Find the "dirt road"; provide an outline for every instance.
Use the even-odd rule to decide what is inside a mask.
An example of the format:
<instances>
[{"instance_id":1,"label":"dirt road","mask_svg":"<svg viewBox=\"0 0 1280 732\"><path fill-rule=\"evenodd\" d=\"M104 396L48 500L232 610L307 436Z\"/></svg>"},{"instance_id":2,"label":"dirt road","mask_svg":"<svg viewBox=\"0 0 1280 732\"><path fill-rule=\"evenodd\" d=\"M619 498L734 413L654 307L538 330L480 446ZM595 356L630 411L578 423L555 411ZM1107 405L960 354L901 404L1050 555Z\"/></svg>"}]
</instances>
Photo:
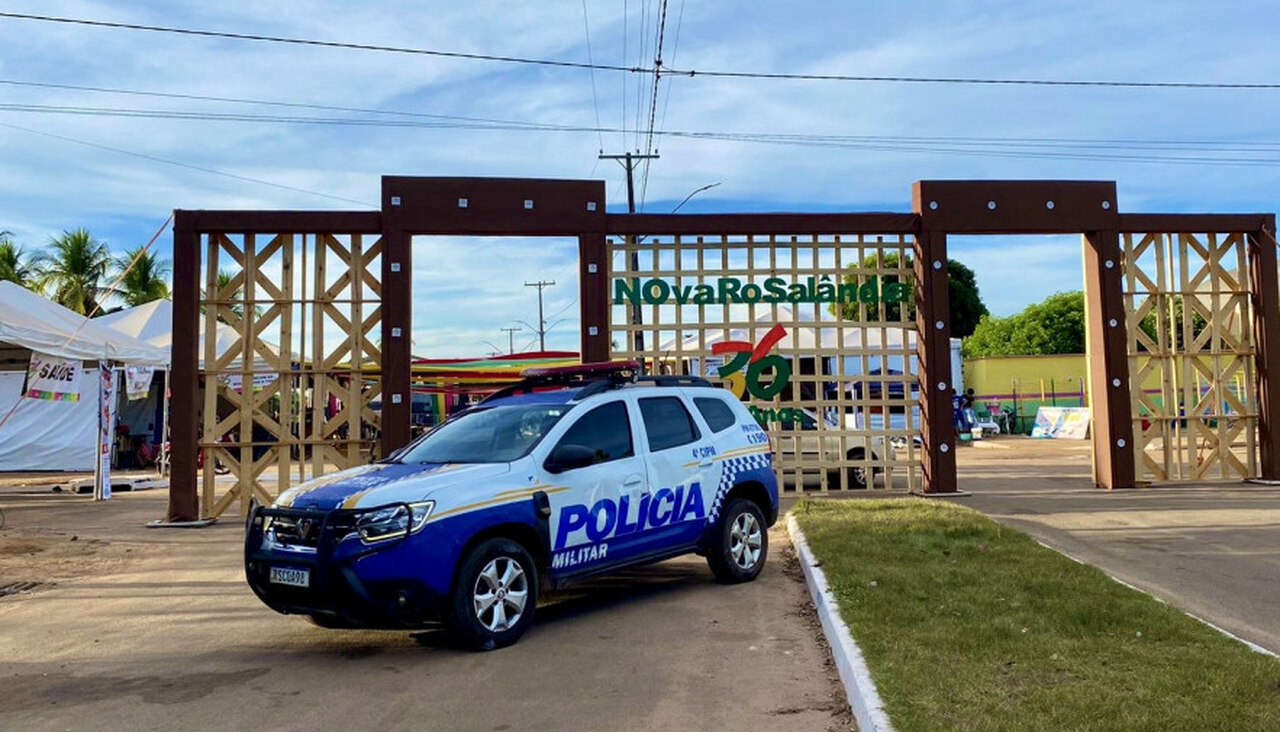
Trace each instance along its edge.
<instances>
[{"instance_id":1,"label":"dirt road","mask_svg":"<svg viewBox=\"0 0 1280 732\"><path fill-rule=\"evenodd\" d=\"M7 490L0 497L8 522L0 534L0 587L38 583L27 591L0 597L0 729L43 730L91 729L174 730L447 729L451 730L732 729L826 730L850 728L846 702L813 623L803 585L784 570L785 533L774 529L772 558L757 583L731 587L715 585L702 559L689 557L585 585L539 609L536 624L519 645L484 655L455 650L442 633L326 631L297 618L277 615L259 603L241 579L240 528L232 521L203 530L148 530L142 525L165 512L163 492L119 494L106 504L93 504L87 497Z\"/></svg>"}]
</instances>

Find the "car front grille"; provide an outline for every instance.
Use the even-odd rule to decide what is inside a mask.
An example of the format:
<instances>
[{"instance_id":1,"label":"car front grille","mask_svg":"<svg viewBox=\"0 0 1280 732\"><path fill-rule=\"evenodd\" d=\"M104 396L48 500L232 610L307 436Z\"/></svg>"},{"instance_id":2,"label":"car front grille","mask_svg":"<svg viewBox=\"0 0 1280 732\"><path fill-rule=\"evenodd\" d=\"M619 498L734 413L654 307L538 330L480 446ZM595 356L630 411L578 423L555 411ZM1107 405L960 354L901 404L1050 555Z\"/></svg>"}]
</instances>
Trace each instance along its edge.
<instances>
[{"instance_id":1,"label":"car front grille","mask_svg":"<svg viewBox=\"0 0 1280 732\"><path fill-rule=\"evenodd\" d=\"M329 513L309 512L304 514L295 514L272 517L268 530L271 538L277 543L290 546L317 549L325 535L337 540L354 530L354 523L350 517L336 512Z\"/></svg>"}]
</instances>

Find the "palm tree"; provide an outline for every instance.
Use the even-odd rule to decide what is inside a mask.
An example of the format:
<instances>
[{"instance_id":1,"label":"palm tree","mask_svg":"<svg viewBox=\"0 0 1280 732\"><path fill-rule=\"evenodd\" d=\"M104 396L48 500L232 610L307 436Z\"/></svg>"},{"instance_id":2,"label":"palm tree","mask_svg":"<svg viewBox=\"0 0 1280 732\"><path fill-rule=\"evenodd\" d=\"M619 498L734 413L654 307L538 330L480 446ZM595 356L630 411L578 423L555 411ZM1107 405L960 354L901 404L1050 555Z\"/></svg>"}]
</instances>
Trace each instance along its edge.
<instances>
[{"instance_id":1,"label":"palm tree","mask_svg":"<svg viewBox=\"0 0 1280 732\"><path fill-rule=\"evenodd\" d=\"M170 269L168 262L160 259L156 253L148 251L143 246L139 246L114 259L114 264L121 276L118 292L129 308L171 296L167 279Z\"/></svg>"},{"instance_id":2,"label":"palm tree","mask_svg":"<svg viewBox=\"0 0 1280 732\"><path fill-rule=\"evenodd\" d=\"M30 265L30 259L21 247L11 240L11 233L7 231L0 231L0 281L10 281L30 289L34 284L33 277L34 273Z\"/></svg>"},{"instance_id":3,"label":"palm tree","mask_svg":"<svg viewBox=\"0 0 1280 732\"><path fill-rule=\"evenodd\" d=\"M81 228L74 231L64 231L62 235L51 240L50 251L35 258L34 265L38 273L37 278L38 287L51 295L53 300L74 311L84 314L94 313L99 307L99 297L103 294L102 281L105 277L111 260L106 244L93 238L86 229Z\"/></svg>"}]
</instances>

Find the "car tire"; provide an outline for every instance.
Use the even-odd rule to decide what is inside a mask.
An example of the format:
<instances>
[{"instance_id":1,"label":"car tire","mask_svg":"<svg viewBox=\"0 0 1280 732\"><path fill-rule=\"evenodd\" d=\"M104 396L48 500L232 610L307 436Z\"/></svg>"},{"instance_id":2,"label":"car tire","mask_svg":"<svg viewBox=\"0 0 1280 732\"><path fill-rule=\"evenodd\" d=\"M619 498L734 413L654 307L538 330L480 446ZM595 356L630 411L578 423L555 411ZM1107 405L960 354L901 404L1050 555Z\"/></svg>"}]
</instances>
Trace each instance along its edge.
<instances>
[{"instance_id":1,"label":"car tire","mask_svg":"<svg viewBox=\"0 0 1280 732\"><path fill-rule=\"evenodd\" d=\"M450 630L462 646L474 650L487 651L511 645L519 639L531 624L538 599L538 578L536 566L528 551L519 543L509 539L495 538L480 543L469 552L461 564L454 583L447 620Z\"/></svg>"},{"instance_id":2,"label":"car tire","mask_svg":"<svg viewBox=\"0 0 1280 732\"><path fill-rule=\"evenodd\" d=\"M708 564L717 581L727 584L743 583L754 580L760 573L767 557L768 547L768 536L764 514L755 502L742 498L737 498L730 501L724 509L716 531L715 539L707 555Z\"/></svg>"}]
</instances>

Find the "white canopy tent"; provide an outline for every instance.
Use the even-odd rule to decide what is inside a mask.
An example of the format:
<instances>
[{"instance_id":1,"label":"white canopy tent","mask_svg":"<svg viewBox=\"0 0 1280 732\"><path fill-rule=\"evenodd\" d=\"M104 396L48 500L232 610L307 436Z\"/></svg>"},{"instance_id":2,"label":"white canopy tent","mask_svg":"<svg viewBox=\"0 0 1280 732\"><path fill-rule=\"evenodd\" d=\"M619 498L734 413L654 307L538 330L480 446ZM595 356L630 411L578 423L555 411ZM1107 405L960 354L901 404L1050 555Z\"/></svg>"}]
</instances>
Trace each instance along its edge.
<instances>
[{"instance_id":1,"label":"white canopy tent","mask_svg":"<svg viewBox=\"0 0 1280 732\"><path fill-rule=\"evenodd\" d=\"M130 365L163 366L168 363L168 351L124 333L104 326L101 321L87 318L12 282L0 281L0 343L72 360L105 360Z\"/></svg>"},{"instance_id":2,"label":"white canopy tent","mask_svg":"<svg viewBox=\"0 0 1280 732\"><path fill-rule=\"evenodd\" d=\"M98 372L96 366L81 372L79 401L51 401L23 398L23 388L32 351L78 362L106 360L116 365L164 366L168 361L167 351L97 323L13 283L0 281L0 471L89 470L94 468L98 433Z\"/></svg>"},{"instance_id":3,"label":"white canopy tent","mask_svg":"<svg viewBox=\"0 0 1280 732\"><path fill-rule=\"evenodd\" d=\"M168 368L173 340L173 307L171 299L159 299L142 305L108 314L98 318L94 322L129 337L143 341L150 345L164 350L165 358L162 367ZM241 348L240 336L231 326L218 322L216 326L216 353L219 358L231 350ZM255 360L253 371L269 371L272 367L259 356ZM203 318L201 318L198 342L203 344L205 327ZM241 361L237 357L228 368L233 370L239 368ZM200 365L204 366L204 354L202 346L199 353ZM267 344L268 348L274 352L276 347Z\"/></svg>"}]
</instances>

